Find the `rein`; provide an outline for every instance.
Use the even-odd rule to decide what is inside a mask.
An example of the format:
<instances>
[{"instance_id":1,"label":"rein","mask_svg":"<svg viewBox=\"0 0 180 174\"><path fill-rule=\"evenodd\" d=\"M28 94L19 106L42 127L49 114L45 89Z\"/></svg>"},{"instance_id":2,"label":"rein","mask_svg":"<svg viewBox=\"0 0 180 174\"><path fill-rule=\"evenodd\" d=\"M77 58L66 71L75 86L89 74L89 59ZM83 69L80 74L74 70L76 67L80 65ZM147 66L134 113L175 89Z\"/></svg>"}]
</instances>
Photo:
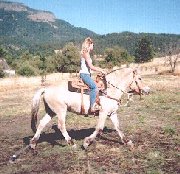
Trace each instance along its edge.
<instances>
[{"instance_id":1,"label":"rein","mask_svg":"<svg viewBox=\"0 0 180 174\"><path fill-rule=\"evenodd\" d=\"M106 85L109 84L113 87L117 89L122 91L123 93L127 93L121 89L113 84L109 81L106 80L106 77L107 75L112 73L116 71L117 70L118 70L120 69L116 69L116 70L114 70L110 72L105 75L106 74L101 74L102 80L103 78L104 83L106 83ZM108 95L107 94L106 92L102 91L101 91L106 97L111 99L117 101L118 105L121 103L121 100L119 100L115 98Z\"/></svg>"},{"instance_id":2,"label":"rein","mask_svg":"<svg viewBox=\"0 0 180 174\"><path fill-rule=\"evenodd\" d=\"M125 69L123 68L120 68L113 70L106 74L107 75L108 75L118 70Z\"/></svg>"},{"instance_id":3,"label":"rein","mask_svg":"<svg viewBox=\"0 0 180 174\"><path fill-rule=\"evenodd\" d=\"M106 80L106 76L118 70L120 70L124 68L119 68L115 70L113 70L105 75L106 74L103 74L101 75L106 84L108 84L112 86L112 87L117 89L118 90L119 90L125 94L127 94L127 92L126 92L120 88L116 86L109 81ZM133 72L133 81L130 83L129 87L131 90L131 86L133 82L134 81L135 81L136 84L139 90L139 93L141 96L140 92L141 94L140 89L140 88L137 81L135 80L134 79L135 77L135 73ZM105 96L111 99L116 100L119 104L120 100L117 99L108 95L106 94L108 93L103 92L104 95L105 93Z\"/></svg>"},{"instance_id":4,"label":"rein","mask_svg":"<svg viewBox=\"0 0 180 174\"><path fill-rule=\"evenodd\" d=\"M122 91L123 93L127 93L123 91L123 90L116 86L111 83L109 82L111 81L105 81L113 87L117 89Z\"/></svg>"},{"instance_id":5,"label":"rein","mask_svg":"<svg viewBox=\"0 0 180 174\"><path fill-rule=\"evenodd\" d=\"M103 77L105 77L105 82L115 88L119 90L121 90L121 92L126 93L126 92L122 90L122 89L116 86L109 81L106 80L106 76L114 72L118 70L125 69L123 68L120 68L113 70L107 73L106 75L104 73Z\"/></svg>"},{"instance_id":6,"label":"rein","mask_svg":"<svg viewBox=\"0 0 180 174\"><path fill-rule=\"evenodd\" d=\"M108 75L118 70L120 70L124 68L119 68L114 70L113 70L109 72L106 74L101 74L102 78L103 77L106 83L117 89L122 91L123 93L127 93L121 89L113 84L109 81L106 80L106 77ZM105 77L105 78L104 78L104 77Z\"/></svg>"}]
</instances>

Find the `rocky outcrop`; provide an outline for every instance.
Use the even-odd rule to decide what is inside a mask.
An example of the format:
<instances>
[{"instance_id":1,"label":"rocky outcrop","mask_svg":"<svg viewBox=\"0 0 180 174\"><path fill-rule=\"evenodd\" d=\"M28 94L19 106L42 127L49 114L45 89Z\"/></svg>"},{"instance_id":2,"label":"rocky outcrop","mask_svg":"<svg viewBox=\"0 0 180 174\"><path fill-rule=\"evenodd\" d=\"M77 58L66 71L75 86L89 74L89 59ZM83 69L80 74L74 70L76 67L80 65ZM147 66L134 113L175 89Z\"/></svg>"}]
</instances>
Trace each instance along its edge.
<instances>
[{"instance_id":1,"label":"rocky outcrop","mask_svg":"<svg viewBox=\"0 0 180 174\"><path fill-rule=\"evenodd\" d=\"M55 18L56 19L54 15L52 13L48 12L47 12L41 11L43 12L30 12L30 15L29 13L28 18L34 21L39 22L55 22Z\"/></svg>"},{"instance_id":2,"label":"rocky outcrop","mask_svg":"<svg viewBox=\"0 0 180 174\"><path fill-rule=\"evenodd\" d=\"M23 11L27 11L27 7L20 3L15 3L1 2L0 5L0 9L3 9L7 11L19 11L17 12Z\"/></svg>"},{"instance_id":3,"label":"rocky outcrop","mask_svg":"<svg viewBox=\"0 0 180 174\"><path fill-rule=\"evenodd\" d=\"M29 19L36 22L55 22L56 19L53 13L44 11L36 10L34 10L26 6L21 3L12 3L4 2L0 2L0 9L4 9L6 11L18 11L16 12L26 11L28 14L28 19Z\"/></svg>"},{"instance_id":4,"label":"rocky outcrop","mask_svg":"<svg viewBox=\"0 0 180 174\"><path fill-rule=\"evenodd\" d=\"M0 59L0 65L2 66L3 70L9 70L10 68L5 59L1 58Z\"/></svg>"}]
</instances>

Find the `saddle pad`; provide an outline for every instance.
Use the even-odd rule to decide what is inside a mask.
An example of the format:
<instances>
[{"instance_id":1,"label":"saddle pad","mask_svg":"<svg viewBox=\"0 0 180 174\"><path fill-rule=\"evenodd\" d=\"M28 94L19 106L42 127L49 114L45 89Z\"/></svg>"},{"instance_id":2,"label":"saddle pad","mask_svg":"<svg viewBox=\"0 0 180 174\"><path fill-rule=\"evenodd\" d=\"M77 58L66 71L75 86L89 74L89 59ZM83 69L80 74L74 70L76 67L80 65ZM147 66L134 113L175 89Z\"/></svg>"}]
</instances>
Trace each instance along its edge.
<instances>
[{"instance_id":1,"label":"saddle pad","mask_svg":"<svg viewBox=\"0 0 180 174\"><path fill-rule=\"evenodd\" d=\"M73 79L75 80L68 81L68 90L72 92L79 92L82 88L83 90L87 90L90 88L85 84L84 83L81 79Z\"/></svg>"}]
</instances>

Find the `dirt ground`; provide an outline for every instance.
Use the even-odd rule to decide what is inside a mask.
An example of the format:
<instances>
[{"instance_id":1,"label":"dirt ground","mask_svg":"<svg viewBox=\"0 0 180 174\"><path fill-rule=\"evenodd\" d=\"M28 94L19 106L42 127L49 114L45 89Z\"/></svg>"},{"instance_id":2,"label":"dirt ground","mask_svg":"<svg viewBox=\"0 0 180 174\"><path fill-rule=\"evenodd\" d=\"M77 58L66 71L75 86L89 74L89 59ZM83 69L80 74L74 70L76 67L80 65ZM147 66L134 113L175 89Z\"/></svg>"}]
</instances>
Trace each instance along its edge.
<instances>
[{"instance_id":1,"label":"dirt ground","mask_svg":"<svg viewBox=\"0 0 180 174\"><path fill-rule=\"evenodd\" d=\"M119 113L120 124L126 136L133 140L135 146L133 150L122 144L109 119L107 119L105 128L102 135L97 137L95 142L86 150L82 150L82 146L84 138L92 133L96 125L97 117L79 115L68 113L66 126L70 135L76 142L78 148L74 149L67 145L61 133L57 127L57 118L55 118L47 126L42 134L37 146L37 154L33 154L30 150L23 151L14 163L10 163L9 160L15 152L22 151L29 143L29 141L33 134L30 128L30 118L31 100L38 86L21 88L15 87L11 90L1 89L0 92L0 144L0 173L5 174L26 174L30 173L34 174L38 173L49 174L63 174L142 174L140 173L155 174L180 173L180 147L179 136L180 130L179 126L180 114L180 77L169 75L155 75L153 76L144 76L143 79L151 88L151 94L147 96L143 96L143 100L139 100L139 96L134 96L134 101L130 103L129 107L120 106L118 113ZM42 105L39 114L39 120L44 113Z\"/></svg>"}]
</instances>

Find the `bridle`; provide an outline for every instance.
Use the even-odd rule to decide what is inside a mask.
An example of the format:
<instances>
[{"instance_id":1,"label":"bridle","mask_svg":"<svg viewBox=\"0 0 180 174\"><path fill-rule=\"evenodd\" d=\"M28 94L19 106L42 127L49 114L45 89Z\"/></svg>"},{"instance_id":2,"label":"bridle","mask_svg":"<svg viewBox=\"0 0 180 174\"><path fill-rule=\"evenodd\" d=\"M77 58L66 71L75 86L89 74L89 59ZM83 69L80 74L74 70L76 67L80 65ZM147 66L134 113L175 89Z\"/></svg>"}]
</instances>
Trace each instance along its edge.
<instances>
[{"instance_id":1,"label":"bridle","mask_svg":"<svg viewBox=\"0 0 180 174\"><path fill-rule=\"evenodd\" d=\"M121 92L126 93L125 91L124 91L120 88L114 85L109 81L105 81L108 82L106 83L117 89L123 91Z\"/></svg>"},{"instance_id":2,"label":"bridle","mask_svg":"<svg viewBox=\"0 0 180 174\"><path fill-rule=\"evenodd\" d=\"M132 92L135 92L139 94L140 95L140 99L141 99L142 89L140 87L138 81L134 78L136 78L135 75L135 71L133 71L133 81L130 83L129 88ZM135 90L131 87L133 83L134 81L136 85L138 89L138 91ZM141 80L141 78L138 79ZM134 80L134 79L135 79L136 80Z\"/></svg>"},{"instance_id":3,"label":"bridle","mask_svg":"<svg viewBox=\"0 0 180 174\"><path fill-rule=\"evenodd\" d=\"M120 70L124 68L120 68L115 70L114 70L106 74L101 74L101 76L106 84L108 84L112 86L112 87L117 89L118 90L119 90L125 94L127 94L129 93L123 90L117 86L113 84L109 81L106 80L106 76L118 70ZM133 91L135 90L131 87L134 81L137 87L138 87L138 91L139 91L138 93L140 96L141 99L141 89L139 85L137 80L135 79L136 77L135 73L137 72L133 71L133 79L131 83L130 83L128 87ZM108 95L106 95L108 94L102 91L103 94L107 97L117 101L119 104L120 100L119 98L119 100L115 98Z\"/></svg>"},{"instance_id":4,"label":"bridle","mask_svg":"<svg viewBox=\"0 0 180 174\"><path fill-rule=\"evenodd\" d=\"M131 86L133 84L134 81L137 87L138 87L139 93L141 92L141 89L138 83L138 81L135 78L137 77L135 77L135 72L133 71L133 81L130 83L129 87L131 90L135 90L131 88ZM139 80L141 80L140 77ZM135 79L135 80L134 80Z\"/></svg>"}]
</instances>

